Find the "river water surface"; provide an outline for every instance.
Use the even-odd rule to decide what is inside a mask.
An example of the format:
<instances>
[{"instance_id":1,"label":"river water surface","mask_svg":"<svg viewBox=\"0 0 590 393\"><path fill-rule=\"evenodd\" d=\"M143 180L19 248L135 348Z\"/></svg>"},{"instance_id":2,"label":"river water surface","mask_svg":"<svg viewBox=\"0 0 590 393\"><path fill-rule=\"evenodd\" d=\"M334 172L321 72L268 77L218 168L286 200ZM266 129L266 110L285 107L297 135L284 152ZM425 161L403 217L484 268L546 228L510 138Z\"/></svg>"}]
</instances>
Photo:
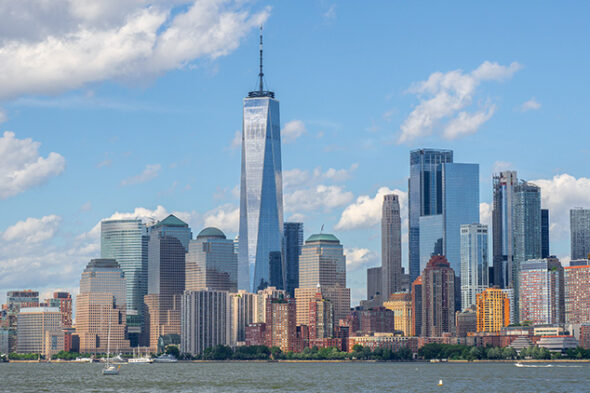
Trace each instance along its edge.
<instances>
[{"instance_id":1,"label":"river water surface","mask_svg":"<svg viewBox=\"0 0 590 393\"><path fill-rule=\"evenodd\" d=\"M101 376L102 364L43 363L39 364L0 363L0 391L5 392L230 392L331 392L336 393L369 392L581 392L590 391L590 363L561 363L546 367L542 364L537 364L533 367L516 367L511 363L362 363L264 363L223 362L219 363L191 363L136 365L122 365L119 376ZM439 388L438 383L442 378L443 386Z\"/></svg>"}]
</instances>

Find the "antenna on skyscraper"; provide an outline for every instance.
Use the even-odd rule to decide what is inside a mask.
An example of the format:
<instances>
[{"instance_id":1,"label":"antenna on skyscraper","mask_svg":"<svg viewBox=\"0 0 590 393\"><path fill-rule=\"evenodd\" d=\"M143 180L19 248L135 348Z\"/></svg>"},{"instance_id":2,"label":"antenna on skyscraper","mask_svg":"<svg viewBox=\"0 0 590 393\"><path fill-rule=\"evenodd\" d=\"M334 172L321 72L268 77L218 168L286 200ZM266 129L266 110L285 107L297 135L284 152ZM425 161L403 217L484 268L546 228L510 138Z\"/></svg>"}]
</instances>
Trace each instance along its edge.
<instances>
[{"instance_id":1,"label":"antenna on skyscraper","mask_svg":"<svg viewBox=\"0 0 590 393\"><path fill-rule=\"evenodd\" d=\"M263 27L261 24L260 29L260 62L259 83L259 90L261 94L263 91L263 75L264 77L263 68Z\"/></svg>"},{"instance_id":2,"label":"antenna on skyscraper","mask_svg":"<svg viewBox=\"0 0 590 393\"><path fill-rule=\"evenodd\" d=\"M323 233L324 228L324 224L323 223L320 230L320 234Z\"/></svg>"}]
</instances>

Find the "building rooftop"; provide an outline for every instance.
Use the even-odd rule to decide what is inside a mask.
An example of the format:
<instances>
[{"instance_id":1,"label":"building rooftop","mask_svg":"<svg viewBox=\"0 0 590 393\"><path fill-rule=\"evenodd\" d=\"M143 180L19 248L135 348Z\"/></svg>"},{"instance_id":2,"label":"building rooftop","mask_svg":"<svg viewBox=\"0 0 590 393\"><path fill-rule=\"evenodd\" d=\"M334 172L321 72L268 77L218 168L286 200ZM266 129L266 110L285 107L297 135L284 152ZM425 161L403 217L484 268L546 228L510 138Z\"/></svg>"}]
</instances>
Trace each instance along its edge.
<instances>
[{"instance_id":1,"label":"building rooftop","mask_svg":"<svg viewBox=\"0 0 590 393\"><path fill-rule=\"evenodd\" d=\"M153 227L156 228L163 226L174 227L188 227L188 224L171 214L163 220L156 223Z\"/></svg>"},{"instance_id":2,"label":"building rooftop","mask_svg":"<svg viewBox=\"0 0 590 393\"><path fill-rule=\"evenodd\" d=\"M335 236L331 234L319 233L321 234L314 234L309 237L306 241L306 243L309 242L320 242L318 241L327 242L334 242L339 243L339 239Z\"/></svg>"},{"instance_id":3,"label":"building rooftop","mask_svg":"<svg viewBox=\"0 0 590 393\"><path fill-rule=\"evenodd\" d=\"M225 235L220 229L212 227L208 227L204 229L197 235L197 239L205 237L212 238L217 238L226 239Z\"/></svg>"},{"instance_id":4,"label":"building rooftop","mask_svg":"<svg viewBox=\"0 0 590 393\"><path fill-rule=\"evenodd\" d=\"M88 264L86 268L86 270L93 269L116 269L121 268L115 259L92 259Z\"/></svg>"}]
</instances>

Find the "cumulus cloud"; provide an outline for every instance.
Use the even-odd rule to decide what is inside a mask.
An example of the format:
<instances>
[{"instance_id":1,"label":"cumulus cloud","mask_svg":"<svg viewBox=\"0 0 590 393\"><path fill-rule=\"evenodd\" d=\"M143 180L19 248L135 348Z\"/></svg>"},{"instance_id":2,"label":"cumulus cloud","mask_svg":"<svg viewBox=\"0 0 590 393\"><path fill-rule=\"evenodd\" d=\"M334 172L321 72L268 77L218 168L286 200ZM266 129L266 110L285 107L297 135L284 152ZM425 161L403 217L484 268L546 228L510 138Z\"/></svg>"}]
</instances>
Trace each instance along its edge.
<instances>
[{"instance_id":1,"label":"cumulus cloud","mask_svg":"<svg viewBox=\"0 0 590 393\"><path fill-rule=\"evenodd\" d=\"M2 234L2 239L8 242L31 243L38 243L44 241L53 237L61 221L61 217L54 215L50 215L39 218L30 217L23 221L18 222L12 226L8 227Z\"/></svg>"},{"instance_id":2,"label":"cumulus cloud","mask_svg":"<svg viewBox=\"0 0 590 393\"><path fill-rule=\"evenodd\" d=\"M16 2L3 2L0 6L0 70L0 99L12 98L27 94L54 94L77 88L89 83L113 79L137 79L184 67L197 58L215 58L226 55L237 48L242 38L251 30L265 21L269 13L268 9L256 12L249 10L250 3L230 0L131 0L73 1L67 0L41 1L24 0Z\"/></svg>"},{"instance_id":3,"label":"cumulus cloud","mask_svg":"<svg viewBox=\"0 0 590 393\"><path fill-rule=\"evenodd\" d=\"M126 186L144 183L148 181L152 180L157 177L161 169L161 164L148 164L143 171L139 174L123 180L121 182L121 186Z\"/></svg>"},{"instance_id":4,"label":"cumulus cloud","mask_svg":"<svg viewBox=\"0 0 590 393\"><path fill-rule=\"evenodd\" d=\"M39 142L34 141L30 138L22 139L17 139L13 132L6 131L0 139L0 199L5 199L21 193L30 188L44 183L49 179L63 172L65 168L65 159L57 153L52 152L45 158L39 155L38 150L40 146Z\"/></svg>"},{"instance_id":5,"label":"cumulus cloud","mask_svg":"<svg viewBox=\"0 0 590 393\"><path fill-rule=\"evenodd\" d=\"M590 178L581 177L577 178L568 174L559 174L550 179L543 179L531 180L531 182L541 187L542 207L549 209L550 231L551 239L559 239L566 238L569 233L569 210L576 207L581 207L590 208Z\"/></svg>"},{"instance_id":6,"label":"cumulus cloud","mask_svg":"<svg viewBox=\"0 0 590 393\"><path fill-rule=\"evenodd\" d=\"M285 143L290 143L294 141L301 136L307 132L306 127L303 121L299 120L294 120L289 122L284 125L281 131L282 141Z\"/></svg>"},{"instance_id":7,"label":"cumulus cloud","mask_svg":"<svg viewBox=\"0 0 590 393\"><path fill-rule=\"evenodd\" d=\"M532 110L537 110L541 108L541 103L539 103L534 97L529 100L525 102L520 106L520 111L524 112Z\"/></svg>"},{"instance_id":8,"label":"cumulus cloud","mask_svg":"<svg viewBox=\"0 0 590 393\"><path fill-rule=\"evenodd\" d=\"M239 208L230 204L226 204L209 211L204 214L204 227L216 227L224 231L227 236L237 233L239 229Z\"/></svg>"},{"instance_id":9,"label":"cumulus cloud","mask_svg":"<svg viewBox=\"0 0 590 393\"><path fill-rule=\"evenodd\" d=\"M488 229L490 234L491 232L492 216L492 205L488 203L482 202L479 207L480 217L480 223L483 224L488 225Z\"/></svg>"},{"instance_id":10,"label":"cumulus cloud","mask_svg":"<svg viewBox=\"0 0 590 393\"><path fill-rule=\"evenodd\" d=\"M342 169L329 168L324 171L321 167L317 167L312 170L305 170L298 168L283 171L283 186L288 193L290 189L304 186L308 187L322 183L327 182L341 183L351 178L353 173L358 169L358 163L354 163L348 168L340 168Z\"/></svg>"},{"instance_id":11,"label":"cumulus cloud","mask_svg":"<svg viewBox=\"0 0 590 393\"><path fill-rule=\"evenodd\" d=\"M351 248L343 250L346 256L346 265L349 272L369 267L370 266L377 262L378 258L376 253L366 248Z\"/></svg>"},{"instance_id":12,"label":"cumulus cloud","mask_svg":"<svg viewBox=\"0 0 590 393\"><path fill-rule=\"evenodd\" d=\"M238 130L236 130L232 139L230 146L230 150L236 150L240 148L241 148L242 142L242 133Z\"/></svg>"},{"instance_id":13,"label":"cumulus cloud","mask_svg":"<svg viewBox=\"0 0 590 393\"><path fill-rule=\"evenodd\" d=\"M368 195L362 195L357 198L355 202L345 208L338 222L335 227L336 230L349 230L359 228L365 228L377 225L380 223L382 212L382 207L384 196L390 194L397 194L399 197L402 223L406 226L407 216L407 193L398 189L392 190L387 187L381 187L377 192L373 198Z\"/></svg>"},{"instance_id":14,"label":"cumulus cloud","mask_svg":"<svg viewBox=\"0 0 590 393\"><path fill-rule=\"evenodd\" d=\"M495 107L490 105L483 109L479 109L472 113L463 110L471 105L478 86L484 81L502 81L509 78L522 67L519 63L514 62L507 66L486 61L470 73L465 73L461 70L456 70L445 73L437 72L430 75L428 79L414 84L408 91L420 97L420 102L403 122L400 128L402 132L397 143L405 143L432 134L437 126L446 119L450 119L444 130L443 136L448 139L453 139L474 132L493 115Z\"/></svg>"},{"instance_id":15,"label":"cumulus cloud","mask_svg":"<svg viewBox=\"0 0 590 393\"><path fill-rule=\"evenodd\" d=\"M353 198L353 194L339 186L333 185L319 185L309 188L299 189L285 195L285 211L303 211L322 210L327 211L337 207L343 206L350 202Z\"/></svg>"}]
</instances>

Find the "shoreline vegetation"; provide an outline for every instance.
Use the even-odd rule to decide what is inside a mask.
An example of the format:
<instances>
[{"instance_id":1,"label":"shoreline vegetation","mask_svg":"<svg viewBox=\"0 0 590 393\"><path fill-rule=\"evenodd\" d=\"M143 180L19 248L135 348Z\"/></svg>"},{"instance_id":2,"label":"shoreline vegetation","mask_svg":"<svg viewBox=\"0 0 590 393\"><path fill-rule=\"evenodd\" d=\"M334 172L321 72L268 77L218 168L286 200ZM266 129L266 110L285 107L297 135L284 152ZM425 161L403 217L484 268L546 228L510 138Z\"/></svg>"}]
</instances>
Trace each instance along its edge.
<instances>
[{"instance_id":1,"label":"shoreline vegetation","mask_svg":"<svg viewBox=\"0 0 590 393\"><path fill-rule=\"evenodd\" d=\"M449 362L458 363L483 362L590 362L590 351L582 348L568 349L565 353L551 352L545 348L533 347L525 348L519 353L512 347L483 347L432 343L423 346L418 350L417 359L409 348L402 348L398 351L382 348L372 349L355 344L351 352L343 352L334 347L322 348L306 348L301 352L283 352L279 347L253 346L246 346L234 348L222 345L206 349L202 354L195 356L188 354L181 354L176 346L167 347L166 353L174 355L182 362L280 362L284 363L313 362L413 362ZM49 362L37 354L22 354L10 353L7 360L12 362L27 363ZM71 353L62 351L52 357L51 362L75 362L77 358L91 357L90 354ZM105 354L94 354L93 359L100 359Z\"/></svg>"}]
</instances>

